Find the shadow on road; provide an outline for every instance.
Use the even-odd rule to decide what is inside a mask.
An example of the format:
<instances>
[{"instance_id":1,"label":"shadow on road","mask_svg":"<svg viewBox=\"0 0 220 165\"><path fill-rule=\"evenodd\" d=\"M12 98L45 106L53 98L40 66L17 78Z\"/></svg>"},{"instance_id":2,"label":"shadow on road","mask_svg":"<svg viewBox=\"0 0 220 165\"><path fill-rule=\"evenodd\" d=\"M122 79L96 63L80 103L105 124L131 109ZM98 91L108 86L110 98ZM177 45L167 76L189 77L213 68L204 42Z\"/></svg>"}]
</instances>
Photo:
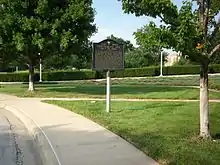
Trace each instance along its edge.
<instances>
[{"instance_id":1,"label":"shadow on road","mask_svg":"<svg viewBox=\"0 0 220 165\"><path fill-rule=\"evenodd\" d=\"M32 138L25 127L21 121L14 116L11 112L1 109L0 110L0 164L3 165L42 165L42 161L39 155L40 155Z\"/></svg>"}]
</instances>

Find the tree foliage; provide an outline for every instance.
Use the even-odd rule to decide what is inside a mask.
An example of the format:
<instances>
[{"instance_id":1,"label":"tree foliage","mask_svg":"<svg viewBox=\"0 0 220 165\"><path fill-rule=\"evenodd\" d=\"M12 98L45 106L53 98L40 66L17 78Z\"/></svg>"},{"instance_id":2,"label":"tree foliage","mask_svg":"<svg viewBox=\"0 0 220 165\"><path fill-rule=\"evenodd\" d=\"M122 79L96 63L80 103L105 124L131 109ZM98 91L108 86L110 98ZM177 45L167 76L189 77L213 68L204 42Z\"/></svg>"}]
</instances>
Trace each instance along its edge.
<instances>
[{"instance_id":1,"label":"tree foliage","mask_svg":"<svg viewBox=\"0 0 220 165\"><path fill-rule=\"evenodd\" d=\"M124 12L129 14L130 13L134 14L137 16L150 16L154 18L159 17L165 22L168 24L171 23L175 23L178 15L177 8L170 0L159 0L161 1L153 0L147 0L143 1L137 0L121 0Z\"/></svg>"},{"instance_id":2,"label":"tree foliage","mask_svg":"<svg viewBox=\"0 0 220 165\"><path fill-rule=\"evenodd\" d=\"M43 61L43 65L44 69L51 70L69 69L75 68L76 69L80 69L91 68L91 64L92 56L91 54L92 50L91 43L88 43L90 44L85 47L79 52L78 53L80 54L70 54L66 56L64 56L61 54L55 54L51 56L46 57Z\"/></svg>"},{"instance_id":3,"label":"tree foliage","mask_svg":"<svg viewBox=\"0 0 220 165\"><path fill-rule=\"evenodd\" d=\"M123 38L117 37L113 35L109 36L108 35L107 39L111 39L119 43L119 44L123 44L124 46L125 52L132 51L134 49L134 45L128 40L124 40Z\"/></svg>"},{"instance_id":4,"label":"tree foliage","mask_svg":"<svg viewBox=\"0 0 220 165\"><path fill-rule=\"evenodd\" d=\"M138 45L143 45L146 47L153 47L158 46L175 49L176 51L180 51L184 54L189 56L192 60L201 62L203 58L201 51L197 49L197 45L201 43L204 47L202 48L207 50L203 52L211 53L215 46L219 44L218 42L212 42L218 40L216 35L219 30L220 19L218 15L219 11L219 0L210 1L212 8L210 6L207 37L204 37L204 33L199 23L198 9L197 7L195 11L193 8L193 3L189 1L183 1L183 4L180 10L169 0L160 1L148 0L143 2L135 0L129 1L122 0L123 8L126 13L134 13L138 16L144 15L147 16L151 16L156 18L157 16L161 18L165 25L156 26L156 24L152 22L149 24L138 30L135 34ZM205 44L204 38L208 38L207 39ZM170 21L174 18L175 16L175 21ZM151 8L153 10L147 10ZM212 55L217 52L215 51Z\"/></svg>"},{"instance_id":5,"label":"tree foliage","mask_svg":"<svg viewBox=\"0 0 220 165\"><path fill-rule=\"evenodd\" d=\"M158 66L160 63L160 52L161 54L160 48L158 49L148 49L144 47L140 46L131 51L125 53L125 66L128 68L140 68L150 66ZM166 62L166 54L164 51L163 62Z\"/></svg>"},{"instance_id":6,"label":"tree foliage","mask_svg":"<svg viewBox=\"0 0 220 165\"><path fill-rule=\"evenodd\" d=\"M145 1L137 0L121 0L122 2L123 9L125 13L133 13L137 16L150 16L155 18L159 17L164 24L158 27L153 22L145 26L136 33L136 37L139 43L146 46L153 46L151 47L159 46L173 48L174 50L182 52L183 55L187 55L191 61L199 62L201 66L200 79L200 135L205 138L210 137L209 128L209 123L208 116L209 112L208 99L208 66L212 58L218 53L220 49L220 45L219 38L218 34L220 30L220 0L193 0L183 1L183 5L180 9L169 0L143 0Z\"/></svg>"},{"instance_id":7,"label":"tree foliage","mask_svg":"<svg viewBox=\"0 0 220 165\"><path fill-rule=\"evenodd\" d=\"M13 54L8 51L10 49L15 50L16 58L20 58L29 65L31 75L33 75L33 68L38 62L39 57L37 52L40 52L42 57L46 57L47 55L58 54L67 55L80 52L83 47L88 44L88 39L96 29L93 23L94 19L94 11L92 7L92 0L66 0L62 1L56 0L15 0L11 1L5 0L0 0L0 42L1 52L6 52L8 56Z\"/></svg>"},{"instance_id":8,"label":"tree foliage","mask_svg":"<svg viewBox=\"0 0 220 165\"><path fill-rule=\"evenodd\" d=\"M136 35L136 39L139 44L139 46L138 47L134 47L134 46L131 42L127 40L127 41L122 38L112 35L106 38L114 40L119 43L124 45L125 49L125 67L128 68L139 68L149 66L153 66L159 65L160 61L160 50L161 48L157 46L153 46L149 48L146 44L141 44L142 42L140 41L142 37L138 37L138 34L141 34L137 32ZM152 42L150 44L154 45ZM165 62L165 59L164 60Z\"/></svg>"}]
</instances>

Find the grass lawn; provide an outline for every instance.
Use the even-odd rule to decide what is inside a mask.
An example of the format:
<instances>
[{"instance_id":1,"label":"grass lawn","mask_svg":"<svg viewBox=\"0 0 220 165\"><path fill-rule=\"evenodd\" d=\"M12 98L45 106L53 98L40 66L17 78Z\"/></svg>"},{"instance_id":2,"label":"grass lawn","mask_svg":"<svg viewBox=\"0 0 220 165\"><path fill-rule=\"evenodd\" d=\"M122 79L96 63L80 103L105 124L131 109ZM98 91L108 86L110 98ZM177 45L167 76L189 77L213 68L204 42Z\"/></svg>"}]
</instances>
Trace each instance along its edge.
<instances>
[{"instance_id":1,"label":"grass lawn","mask_svg":"<svg viewBox=\"0 0 220 165\"><path fill-rule=\"evenodd\" d=\"M173 165L220 165L220 140L212 141L210 140L206 141L199 139L197 136L199 132L199 107L198 103L160 103L138 102L112 102L112 110L110 114L105 114L105 102L100 102L78 101L77 102L65 101L46 101L48 102L69 109L90 119L102 125L108 129L116 133L136 146L150 156L162 164ZM220 122L220 104L216 103L212 103L211 105L211 123L210 123L212 135L217 136L220 132L219 124Z\"/></svg>"},{"instance_id":2,"label":"grass lawn","mask_svg":"<svg viewBox=\"0 0 220 165\"><path fill-rule=\"evenodd\" d=\"M199 80L199 76L190 76L188 77L149 77L138 79L126 79L112 80L112 86L111 90L113 98L146 98L159 99L157 98L166 99L199 99L199 89L197 89L186 87L177 87L180 86L198 86ZM27 84L19 85L0 85L0 91L5 93L12 94L23 97L59 97L57 98L66 97L81 97L104 98L106 91L105 87L106 81L104 80L95 81L91 80L85 81L74 81L62 83L54 83L36 84L36 93L31 93L27 92ZM210 76L210 82L209 80L210 87L216 89L220 89L220 76ZM220 99L220 93L216 92L210 92L210 99Z\"/></svg>"},{"instance_id":3,"label":"grass lawn","mask_svg":"<svg viewBox=\"0 0 220 165\"><path fill-rule=\"evenodd\" d=\"M83 83L81 84L76 82L71 84L42 84L36 85L36 92L33 93L27 92L27 85L1 85L0 92L11 94L18 96L25 97L55 97L60 98L65 97L80 97L101 98L105 98L106 89L105 85L99 84ZM113 84L111 90L112 94L112 98L138 98L142 99L146 98L153 99L197 99L199 98L199 89L192 88L186 87L179 87L160 85L154 85L150 84L146 85L142 84L130 84L130 85L121 83L123 84ZM210 99L220 99L220 92L210 92Z\"/></svg>"},{"instance_id":4,"label":"grass lawn","mask_svg":"<svg viewBox=\"0 0 220 165\"><path fill-rule=\"evenodd\" d=\"M149 84L160 85L179 86L199 86L199 76L195 75L196 76L178 77L169 77L165 76L161 77L145 77L133 79L132 78L122 79L112 79L112 83L115 85L121 84L126 85L137 85L135 84L144 85ZM209 78L209 84L210 88L215 88L220 90L220 75L210 75ZM74 81L74 83L78 83L95 84L105 85L106 81L107 80L101 79L103 80L95 81L97 82L89 80L78 81ZM67 84L72 84L72 82L67 82Z\"/></svg>"},{"instance_id":5,"label":"grass lawn","mask_svg":"<svg viewBox=\"0 0 220 165\"><path fill-rule=\"evenodd\" d=\"M134 84L144 85L148 84L161 85L178 86L199 86L199 76L194 75L196 76L180 77L166 77L168 76L160 77L149 77L137 79L125 79L113 80L113 83L116 84L121 84L130 85ZM210 75L209 78L209 87L212 89L219 89L220 91L220 76L218 75ZM105 84L105 79L104 81L98 82L101 84Z\"/></svg>"}]
</instances>

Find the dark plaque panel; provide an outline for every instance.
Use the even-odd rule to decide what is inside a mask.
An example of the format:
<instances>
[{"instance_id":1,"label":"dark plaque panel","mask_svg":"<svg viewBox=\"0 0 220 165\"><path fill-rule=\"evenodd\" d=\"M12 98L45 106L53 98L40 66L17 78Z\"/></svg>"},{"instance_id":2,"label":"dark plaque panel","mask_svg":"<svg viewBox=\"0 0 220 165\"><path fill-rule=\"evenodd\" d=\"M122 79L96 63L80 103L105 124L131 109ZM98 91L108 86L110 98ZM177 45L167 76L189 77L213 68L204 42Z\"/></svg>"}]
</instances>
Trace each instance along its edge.
<instances>
[{"instance_id":1,"label":"dark plaque panel","mask_svg":"<svg viewBox=\"0 0 220 165\"><path fill-rule=\"evenodd\" d=\"M94 43L93 46L93 70L103 71L106 70L114 71L115 70L120 70L124 69L124 46L121 44L119 44L112 40L108 39L98 43Z\"/></svg>"}]
</instances>

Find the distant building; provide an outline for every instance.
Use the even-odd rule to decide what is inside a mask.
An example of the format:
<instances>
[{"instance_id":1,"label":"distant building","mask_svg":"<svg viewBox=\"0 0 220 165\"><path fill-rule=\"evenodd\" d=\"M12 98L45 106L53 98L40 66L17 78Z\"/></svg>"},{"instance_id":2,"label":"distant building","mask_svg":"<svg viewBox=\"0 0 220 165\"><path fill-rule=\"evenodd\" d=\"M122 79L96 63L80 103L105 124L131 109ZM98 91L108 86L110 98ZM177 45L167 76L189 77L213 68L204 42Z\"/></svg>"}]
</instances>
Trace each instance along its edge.
<instances>
[{"instance_id":1,"label":"distant building","mask_svg":"<svg viewBox=\"0 0 220 165\"><path fill-rule=\"evenodd\" d=\"M169 53L166 58L167 60L165 64L165 66L172 66L177 63L180 59L181 55L181 53L173 52L171 53Z\"/></svg>"}]
</instances>

